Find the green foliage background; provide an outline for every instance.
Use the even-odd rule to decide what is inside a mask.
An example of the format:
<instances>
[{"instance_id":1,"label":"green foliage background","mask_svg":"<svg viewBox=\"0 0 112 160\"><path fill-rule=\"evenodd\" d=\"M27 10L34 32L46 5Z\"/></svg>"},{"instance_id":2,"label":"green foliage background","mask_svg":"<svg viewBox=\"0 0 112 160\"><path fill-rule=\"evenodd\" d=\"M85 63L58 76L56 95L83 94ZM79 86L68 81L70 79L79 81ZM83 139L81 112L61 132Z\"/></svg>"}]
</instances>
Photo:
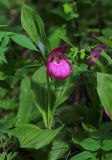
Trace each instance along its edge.
<instances>
[{"instance_id":1,"label":"green foliage background","mask_svg":"<svg viewBox=\"0 0 112 160\"><path fill-rule=\"evenodd\" d=\"M30 8L24 5L22 9L23 1L21 0L0 0L0 160L69 160L112 160L112 125L111 121L112 117L112 53L112 25L111 20L112 14L111 10L112 6L112 2L109 0L75 0L24 0L24 3L28 5ZM73 68L73 73L69 79L62 81L54 81L50 80L51 90L51 105L50 112L47 111L48 95L47 84L47 80L45 72L44 61L43 57L47 56L53 48L59 47L62 44L68 44L68 50L65 56L71 61ZM107 50L101 55L93 68L88 67L88 61L91 56L91 50L96 47L99 43L103 43L107 45ZM47 129L47 126L52 118L53 120L52 127ZM107 117L104 111L104 108L108 109L109 113L109 117ZM53 113L53 117L49 118Z\"/></svg>"}]
</instances>

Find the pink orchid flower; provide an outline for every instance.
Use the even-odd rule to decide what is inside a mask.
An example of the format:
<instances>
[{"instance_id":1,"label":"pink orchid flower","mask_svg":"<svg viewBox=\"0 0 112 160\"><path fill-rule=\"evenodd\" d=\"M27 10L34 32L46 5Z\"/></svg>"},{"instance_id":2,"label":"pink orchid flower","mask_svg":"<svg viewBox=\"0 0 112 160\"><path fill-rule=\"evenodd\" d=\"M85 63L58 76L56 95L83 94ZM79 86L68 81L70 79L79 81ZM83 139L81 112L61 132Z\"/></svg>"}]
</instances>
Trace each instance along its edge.
<instances>
[{"instance_id":1,"label":"pink orchid flower","mask_svg":"<svg viewBox=\"0 0 112 160\"><path fill-rule=\"evenodd\" d=\"M67 46L66 45L62 45L64 46L61 46L57 48L56 48L53 50L51 52L47 58L47 66L46 64L47 73L51 78L59 80L62 80L70 76L71 70L72 72L72 67L68 60L67 59L63 54L63 52L67 50Z\"/></svg>"}]
</instances>

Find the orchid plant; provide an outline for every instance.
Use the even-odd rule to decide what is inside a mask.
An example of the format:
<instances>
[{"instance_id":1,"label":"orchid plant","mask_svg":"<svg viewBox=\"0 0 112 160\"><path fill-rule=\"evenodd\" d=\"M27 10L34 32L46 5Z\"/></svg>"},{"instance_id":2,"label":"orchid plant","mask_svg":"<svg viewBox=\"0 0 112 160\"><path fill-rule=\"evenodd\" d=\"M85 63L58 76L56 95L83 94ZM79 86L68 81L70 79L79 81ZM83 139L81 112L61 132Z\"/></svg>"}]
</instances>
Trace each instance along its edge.
<instances>
[{"instance_id":1,"label":"orchid plant","mask_svg":"<svg viewBox=\"0 0 112 160\"><path fill-rule=\"evenodd\" d=\"M37 57L37 59L32 61L30 65L28 60L25 64L21 63L20 65L25 65L24 70L19 70L17 77L22 77L19 93L19 105L17 115L4 119L0 131L1 141L3 153L0 158L4 160L11 160L17 157L17 153L13 151L7 154L10 150L11 144L9 147L4 147L4 139L10 143L10 141L14 141L14 146L19 150L18 148L31 149L38 150L37 155L45 160L57 160L62 159L69 160L110 160L104 158L109 155L112 150L112 140L110 139L112 131L111 127L112 111L112 100L111 96L112 88L112 77L110 69L112 65L112 56L106 53L111 53L112 44L112 40L102 36L96 37L98 43L93 46L88 46L86 45L82 48L73 43L66 37L62 38L62 45L57 45L50 40L46 34L44 24L40 16L37 12L27 5L23 4L21 12L21 23L24 30L27 35L6 31L2 31L0 34L1 50L1 61L7 64L7 60L4 54L9 42L14 42L23 47L33 51ZM74 18L78 18L79 14L74 14L73 4L68 2L63 5L64 13L67 17L67 21ZM14 84L18 84L18 78L13 82L10 76L11 85L11 89L14 88ZM78 154L71 153L73 148ZM14 102L12 98L10 106L13 106ZM28 72L27 68L33 69ZM106 123L102 123L104 118Z\"/></svg>"},{"instance_id":2,"label":"orchid plant","mask_svg":"<svg viewBox=\"0 0 112 160\"><path fill-rule=\"evenodd\" d=\"M72 72L73 72L73 69L69 59L68 60L64 54L64 53L67 49L67 45L63 45L59 47L52 50L49 40L48 40L44 30L44 25L41 18L40 17L34 10L27 6L27 5L23 4L21 15L21 19L22 25L24 29L27 33L32 41L32 45L38 53L39 52L40 52L43 63L41 67L35 72L32 78L31 83L32 90L30 95L32 95L32 99L34 100L35 105L37 108L42 117L43 121L44 129L40 129L36 126L27 124L24 124L24 125L20 123L20 119L18 119L16 124L18 126L10 132L19 139L22 148L23 147L27 146L27 143L23 144L23 140L18 136L20 136L17 132L18 129L21 129L26 127L26 131L25 132L28 130L33 127L34 129L39 130L44 133L47 132L52 134L52 135L49 140L50 141L55 137L64 126L60 124L60 128L56 129L55 129L54 118L55 112L58 106L60 105L67 99L71 92L74 85L73 80L74 76ZM18 118L21 113L21 106L18 113ZM39 146L35 148L39 148L43 146ZM29 81L27 78L27 83L29 83ZM49 142L45 142L46 144Z\"/></svg>"}]
</instances>

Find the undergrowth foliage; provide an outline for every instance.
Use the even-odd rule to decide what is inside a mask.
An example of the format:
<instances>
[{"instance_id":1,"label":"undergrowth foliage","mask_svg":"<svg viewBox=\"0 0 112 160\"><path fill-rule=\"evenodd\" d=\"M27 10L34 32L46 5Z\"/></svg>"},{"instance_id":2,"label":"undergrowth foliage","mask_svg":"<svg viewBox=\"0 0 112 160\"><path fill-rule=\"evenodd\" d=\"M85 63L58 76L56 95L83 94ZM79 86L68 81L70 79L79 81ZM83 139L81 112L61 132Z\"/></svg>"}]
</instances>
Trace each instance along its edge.
<instances>
[{"instance_id":1,"label":"undergrowth foliage","mask_svg":"<svg viewBox=\"0 0 112 160\"><path fill-rule=\"evenodd\" d=\"M112 124L111 122L112 116L112 39L111 32L112 34L111 24L109 24L109 19L111 15L110 10L108 9L107 13L103 13L106 8L110 8L110 0L96 0L94 3L93 0L85 0L87 1L78 0L74 2L65 0L45 2L42 6L39 2L32 1L28 4L20 1L1 1L0 3L0 8L4 7L4 11L6 12L10 11L10 15L5 17L1 13L0 20L0 106L0 160L73 160L112 160ZM37 13L37 7L42 17ZM95 11L96 17L93 16Z\"/></svg>"}]
</instances>

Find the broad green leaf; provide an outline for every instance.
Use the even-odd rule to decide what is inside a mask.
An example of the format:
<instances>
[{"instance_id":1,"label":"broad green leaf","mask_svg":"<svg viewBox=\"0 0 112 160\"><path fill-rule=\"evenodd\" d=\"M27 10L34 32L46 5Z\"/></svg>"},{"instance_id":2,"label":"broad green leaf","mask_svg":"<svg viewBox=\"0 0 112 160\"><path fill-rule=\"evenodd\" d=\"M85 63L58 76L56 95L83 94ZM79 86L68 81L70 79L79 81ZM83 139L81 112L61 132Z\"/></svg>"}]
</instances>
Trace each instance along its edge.
<instances>
[{"instance_id":1,"label":"broad green leaf","mask_svg":"<svg viewBox=\"0 0 112 160\"><path fill-rule=\"evenodd\" d=\"M36 107L34 103L33 96L31 88L30 81L28 78L29 77L27 77L23 79L21 84L20 93L20 99L19 108L17 116L17 123L20 122L18 123L23 123L30 122L32 120L33 116L35 117L36 115L37 119L40 117L40 116Z\"/></svg>"},{"instance_id":2,"label":"broad green leaf","mask_svg":"<svg viewBox=\"0 0 112 160\"><path fill-rule=\"evenodd\" d=\"M93 151L98 151L96 150L100 149L100 147L101 147L99 142L96 140L92 138L87 138L79 142L79 145L82 147L86 150Z\"/></svg>"},{"instance_id":3,"label":"broad green leaf","mask_svg":"<svg viewBox=\"0 0 112 160\"><path fill-rule=\"evenodd\" d=\"M54 91L56 98L55 97L55 102L54 107L56 108L57 107L65 101L70 95L72 91L72 90L75 86L77 82L76 76L77 77L74 72L70 75L70 77L62 81L55 81L53 82L54 84L53 83L54 87Z\"/></svg>"},{"instance_id":4,"label":"broad green leaf","mask_svg":"<svg viewBox=\"0 0 112 160\"><path fill-rule=\"evenodd\" d=\"M8 39L11 39L15 42L23 47L33 50L37 51L37 48L36 47L29 38L24 35L15 33L13 32L7 32L4 31L0 32L0 39L4 38L4 37L8 38L5 40L5 45L9 43L6 43L10 40Z\"/></svg>"},{"instance_id":5,"label":"broad green leaf","mask_svg":"<svg viewBox=\"0 0 112 160\"><path fill-rule=\"evenodd\" d=\"M103 140L102 145L102 149L106 151L112 151L112 140Z\"/></svg>"},{"instance_id":6,"label":"broad green leaf","mask_svg":"<svg viewBox=\"0 0 112 160\"><path fill-rule=\"evenodd\" d=\"M21 14L21 18L22 26L25 30L29 36L33 41L36 45L38 43L38 39L39 37L36 24L35 24L37 20L36 19L36 14L34 10L27 6L28 5L23 4Z\"/></svg>"},{"instance_id":7,"label":"broad green leaf","mask_svg":"<svg viewBox=\"0 0 112 160\"><path fill-rule=\"evenodd\" d=\"M43 117L43 121L44 119L45 124L47 124L46 119L47 110L48 106L48 94L47 81L46 70L44 66L43 66L39 68L34 74L32 78L32 82L31 84L33 92L34 98L35 103L38 109L42 115Z\"/></svg>"},{"instance_id":8,"label":"broad green leaf","mask_svg":"<svg viewBox=\"0 0 112 160\"><path fill-rule=\"evenodd\" d=\"M53 130L41 129L38 127L34 125L28 124L22 124L17 127L11 130L10 133L19 139L21 149L22 148L28 148L39 149L51 143L54 138L55 138L58 133L59 133L60 129Z\"/></svg>"},{"instance_id":9,"label":"broad green leaf","mask_svg":"<svg viewBox=\"0 0 112 160\"><path fill-rule=\"evenodd\" d=\"M37 49L35 45L33 44L31 40L24 35L20 34L14 34L14 36L11 36L11 39L15 42L23 47L33 50L37 51Z\"/></svg>"},{"instance_id":10,"label":"broad green leaf","mask_svg":"<svg viewBox=\"0 0 112 160\"><path fill-rule=\"evenodd\" d=\"M45 117L47 112L48 106L48 92L47 81L46 70L44 66L43 66L37 70L34 74L32 80L32 87L34 95L34 97L37 107L43 116L44 117ZM51 98L51 104L50 108L51 108L54 113L55 111L55 109L67 99L72 91L73 87L74 89L74 80L76 83L76 76L76 75L72 73L70 77L65 80L61 81L57 80L50 80L50 84ZM75 82L75 86L76 84Z\"/></svg>"},{"instance_id":11,"label":"broad green leaf","mask_svg":"<svg viewBox=\"0 0 112 160\"><path fill-rule=\"evenodd\" d=\"M50 52L51 48L49 41L47 38L46 33L45 35L44 24L41 18L38 13L36 13L33 9L28 6L24 4L23 5L21 13L21 19L22 25L24 29L32 40L36 45L39 48L43 55L47 52L48 53Z\"/></svg>"},{"instance_id":12,"label":"broad green leaf","mask_svg":"<svg viewBox=\"0 0 112 160\"><path fill-rule=\"evenodd\" d=\"M88 151L83 151L85 152L82 152L76 155L69 159L72 160L96 160L95 155L92 153Z\"/></svg>"},{"instance_id":13,"label":"broad green leaf","mask_svg":"<svg viewBox=\"0 0 112 160\"><path fill-rule=\"evenodd\" d=\"M112 158L112 152L106 152L105 157L105 159L103 160L111 160Z\"/></svg>"},{"instance_id":14,"label":"broad green leaf","mask_svg":"<svg viewBox=\"0 0 112 160\"><path fill-rule=\"evenodd\" d=\"M49 160L58 160L64 156L65 154L65 152L66 154L69 149L69 145L65 142L60 139L58 141L57 139L53 141L51 150L49 154Z\"/></svg>"},{"instance_id":15,"label":"broad green leaf","mask_svg":"<svg viewBox=\"0 0 112 160\"><path fill-rule=\"evenodd\" d=\"M110 114L110 115L112 119L112 95L111 97L112 93L112 75L104 73L102 73L98 72L97 75L97 91L100 98L102 104L104 108L107 108Z\"/></svg>"}]
</instances>

